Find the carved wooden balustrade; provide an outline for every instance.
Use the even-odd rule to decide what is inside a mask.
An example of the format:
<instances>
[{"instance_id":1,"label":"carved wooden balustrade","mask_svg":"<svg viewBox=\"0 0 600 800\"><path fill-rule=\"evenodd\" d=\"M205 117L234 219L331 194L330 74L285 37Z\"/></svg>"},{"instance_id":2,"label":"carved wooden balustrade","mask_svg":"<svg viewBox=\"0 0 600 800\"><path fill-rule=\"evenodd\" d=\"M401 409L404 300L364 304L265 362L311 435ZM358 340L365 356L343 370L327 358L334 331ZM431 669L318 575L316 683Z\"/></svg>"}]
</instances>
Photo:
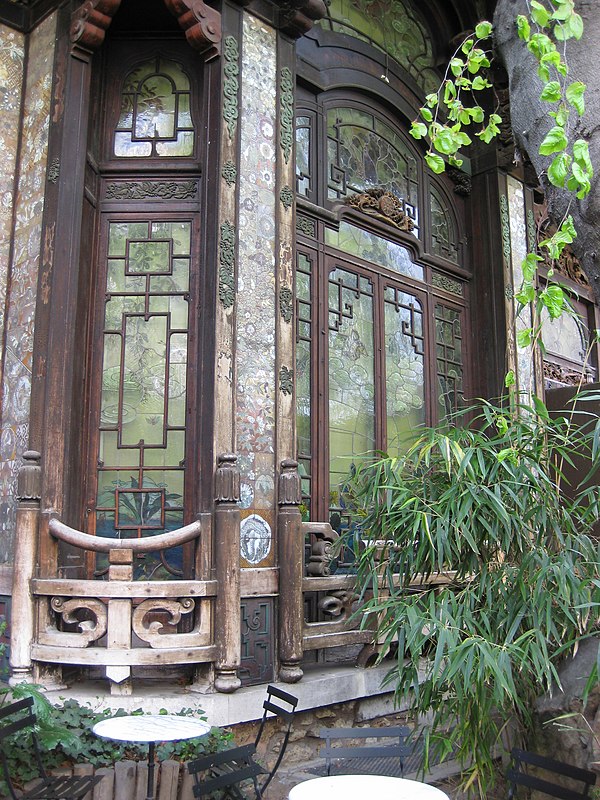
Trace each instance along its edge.
<instances>
[{"instance_id":1,"label":"carved wooden balustrade","mask_svg":"<svg viewBox=\"0 0 600 800\"><path fill-rule=\"evenodd\" d=\"M146 552L158 552L198 539L202 534L202 524L198 522L168 533L141 539L112 540L83 533L52 519L48 526L52 537L88 552L109 554L108 581L33 578L32 589L37 606L40 623L32 650L32 659L43 662L89 666L103 666L112 685L122 685L130 680L132 667L138 666L198 663L216 660L216 646L212 639L212 600L217 594L217 581L141 581L133 579L134 556ZM184 617L190 619L187 632L179 632L177 626Z\"/></svg>"}]
</instances>

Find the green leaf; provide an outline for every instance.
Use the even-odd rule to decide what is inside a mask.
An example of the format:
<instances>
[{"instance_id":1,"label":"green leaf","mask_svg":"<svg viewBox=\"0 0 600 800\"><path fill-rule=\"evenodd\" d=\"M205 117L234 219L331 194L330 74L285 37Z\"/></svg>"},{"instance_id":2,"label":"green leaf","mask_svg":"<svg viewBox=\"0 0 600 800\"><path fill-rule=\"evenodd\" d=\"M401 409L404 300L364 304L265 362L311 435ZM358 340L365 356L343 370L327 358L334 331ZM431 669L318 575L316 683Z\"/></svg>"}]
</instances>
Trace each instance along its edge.
<instances>
[{"instance_id":1,"label":"green leaf","mask_svg":"<svg viewBox=\"0 0 600 800\"><path fill-rule=\"evenodd\" d=\"M577 111L580 116L584 115L585 108L584 93L586 88L585 84L579 81L575 81L568 86L566 90L566 96L567 100Z\"/></svg>"},{"instance_id":2,"label":"green leaf","mask_svg":"<svg viewBox=\"0 0 600 800\"><path fill-rule=\"evenodd\" d=\"M472 84L472 90L479 91L491 87L491 83L486 79L478 75L473 79Z\"/></svg>"},{"instance_id":3,"label":"green leaf","mask_svg":"<svg viewBox=\"0 0 600 800\"><path fill-rule=\"evenodd\" d=\"M426 94L425 102L426 100L426 105L430 108L434 108L438 103L439 99L437 93L431 93L427 95Z\"/></svg>"},{"instance_id":4,"label":"green leaf","mask_svg":"<svg viewBox=\"0 0 600 800\"><path fill-rule=\"evenodd\" d=\"M432 122L433 120L433 115L430 109L426 107L421 107L420 110L421 117L428 122Z\"/></svg>"},{"instance_id":5,"label":"green leaf","mask_svg":"<svg viewBox=\"0 0 600 800\"><path fill-rule=\"evenodd\" d=\"M587 141L582 139L577 139L573 144L573 157L578 164L589 172L591 177L593 174L593 169L589 154L589 145Z\"/></svg>"},{"instance_id":6,"label":"green leaf","mask_svg":"<svg viewBox=\"0 0 600 800\"><path fill-rule=\"evenodd\" d=\"M478 106L474 106L468 110L471 118L473 122L479 123L483 122L484 118L484 111L482 107Z\"/></svg>"},{"instance_id":7,"label":"green leaf","mask_svg":"<svg viewBox=\"0 0 600 800\"><path fill-rule=\"evenodd\" d=\"M485 20L478 23L475 28L475 34L478 39L486 39L491 35L493 30L493 26L491 22Z\"/></svg>"},{"instance_id":8,"label":"green leaf","mask_svg":"<svg viewBox=\"0 0 600 800\"><path fill-rule=\"evenodd\" d=\"M465 63L461 58L455 57L450 60L449 66L452 73L455 77L460 76L463 71L465 67Z\"/></svg>"},{"instance_id":9,"label":"green leaf","mask_svg":"<svg viewBox=\"0 0 600 800\"><path fill-rule=\"evenodd\" d=\"M539 98L543 101L554 103L561 101L562 94L561 87L558 81L549 81L544 87Z\"/></svg>"},{"instance_id":10,"label":"green leaf","mask_svg":"<svg viewBox=\"0 0 600 800\"><path fill-rule=\"evenodd\" d=\"M427 127L424 123L417 121L413 121L410 128L409 132L412 137L416 139L420 139L428 135L428 131Z\"/></svg>"},{"instance_id":11,"label":"green leaf","mask_svg":"<svg viewBox=\"0 0 600 800\"><path fill-rule=\"evenodd\" d=\"M456 152L460 145L460 141L459 134L447 127L442 127L436 135L432 137L432 142L435 148L441 153L448 155Z\"/></svg>"},{"instance_id":12,"label":"green leaf","mask_svg":"<svg viewBox=\"0 0 600 800\"><path fill-rule=\"evenodd\" d=\"M524 279L525 281L529 282L533 281L537 271L537 267L538 263L543 261L542 257L534 253L528 253L522 263L522 268Z\"/></svg>"},{"instance_id":13,"label":"green leaf","mask_svg":"<svg viewBox=\"0 0 600 800\"><path fill-rule=\"evenodd\" d=\"M530 327L522 329L517 332L517 343L519 348L525 348L529 347L532 343L533 339L533 328Z\"/></svg>"},{"instance_id":14,"label":"green leaf","mask_svg":"<svg viewBox=\"0 0 600 800\"><path fill-rule=\"evenodd\" d=\"M571 157L566 153L561 153L554 158L547 171L549 182L558 187L563 188L565 184L571 163Z\"/></svg>"},{"instance_id":15,"label":"green leaf","mask_svg":"<svg viewBox=\"0 0 600 800\"><path fill-rule=\"evenodd\" d=\"M425 160L430 169L436 174L439 174L445 171L445 163L443 159L439 156L433 153L429 152L425 155Z\"/></svg>"},{"instance_id":16,"label":"green leaf","mask_svg":"<svg viewBox=\"0 0 600 800\"><path fill-rule=\"evenodd\" d=\"M474 41L472 37L468 37L463 43L461 47L461 51L465 54L468 54L473 47L474 45Z\"/></svg>"},{"instance_id":17,"label":"green leaf","mask_svg":"<svg viewBox=\"0 0 600 800\"><path fill-rule=\"evenodd\" d=\"M526 16L522 15L518 15L516 20L518 33L519 38L527 42L529 41L531 33L530 25L528 20Z\"/></svg>"},{"instance_id":18,"label":"green leaf","mask_svg":"<svg viewBox=\"0 0 600 800\"><path fill-rule=\"evenodd\" d=\"M540 293L539 298L540 302L546 309L549 315L552 319L556 319L560 317L564 310L566 304L564 292L561 287L555 284L550 284Z\"/></svg>"},{"instance_id":19,"label":"green leaf","mask_svg":"<svg viewBox=\"0 0 600 800\"><path fill-rule=\"evenodd\" d=\"M547 26L550 20L550 14L546 8L541 3L536 0L531 0L531 15L536 24L543 28Z\"/></svg>"},{"instance_id":20,"label":"green leaf","mask_svg":"<svg viewBox=\"0 0 600 800\"><path fill-rule=\"evenodd\" d=\"M567 137L564 128L557 125L550 129L546 136L540 145L539 149L540 155L548 155L565 150L568 145Z\"/></svg>"}]
</instances>

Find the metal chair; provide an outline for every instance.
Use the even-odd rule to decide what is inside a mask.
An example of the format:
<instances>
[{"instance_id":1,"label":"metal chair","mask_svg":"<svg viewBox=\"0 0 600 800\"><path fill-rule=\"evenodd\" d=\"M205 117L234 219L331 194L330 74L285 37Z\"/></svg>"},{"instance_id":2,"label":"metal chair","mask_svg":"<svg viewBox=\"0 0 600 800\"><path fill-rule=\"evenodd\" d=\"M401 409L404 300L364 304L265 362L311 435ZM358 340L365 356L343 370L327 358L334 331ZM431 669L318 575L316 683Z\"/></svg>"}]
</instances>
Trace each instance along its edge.
<instances>
[{"instance_id":1,"label":"metal chair","mask_svg":"<svg viewBox=\"0 0 600 800\"><path fill-rule=\"evenodd\" d=\"M247 781L251 781L256 799L261 800L262 794L256 777L263 773L263 768L252 759L256 749L254 743L230 749L224 751L203 756L188 763L188 770L194 779L193 792L195 798L203 798L218 792L220 797L229 797L240 800L246 796L238 784Z\"/></svg>"},{"instance_id":2,"label":"metal chair","mask_svg":"<svg viewBox=\"0 0 600 800\"><path fill-rule=\"evenodd\" d=\"M263 714L254 745L256 750L261 740L267 720L276 717L283 721L284 738L280 746L277 759L270 771L262 770L266 777L260 787L263 793L272 780L282 761L289 739L294 715L299 701L296 697L272 685L267 685L267 696L263 704Z\"/></svg>"},{"instance_id":3,"label":"metal chair","mask_svg":"<svg viewBox=\"0 0 600 800\"><path fill-rule=\"evenodd\" d=\"M512 800L516 795L517 786L523 786L563 800L579 800L590 797L590 789L595 785L596 777L594 772L580 768L537 754L514 748L511 752L512 763L507 772L507 778L509 785L508 800ZM583 785L578 789L569 788L548 780L553 774L562 776ZM536 767L536 775L532 774L527 770L529 766Z\"/></svg>"},{"instance_id":4,"label":"metal chair","mask_svg":"<svg viewBox=\"0 0 600 800\"><path fill-rule=\"evenodd\" d=\"M81 800L104 776L84 776L56 777L48 776L43 765L38 739L35 732L36 716L33 711L33 698L29 697L0 708L0 757L4 779L13 800ZM9 747L17 747L21 750L29 745L33 762L38 766L39 778L33 787L22 793L18 793L9 773L8 762ZM27 734L19 738L18 745L7 741L8 737L19 732Z\"/></svg>"},{"instance_id":5,"label":"metal chair","mask_svg":"<svg viewBox=\"0 0 600 800\"><path fill-rule=\"evenodd\" d=\"M404 759L411 755L414 747L406 742L411 730L406 726L383 728L364 727L350 728L324 728L320 730L320 737L326 741L319 754L326 760L327 776L331 774L332 765L346 773L363 773L389 775L401 778L404 773ZM386 744L364 744L365 739L388 740ZM346 744L350 741L363 740L362 744ZM341 740L341 744L336 743Z\"/></svg>"}]
</instances>

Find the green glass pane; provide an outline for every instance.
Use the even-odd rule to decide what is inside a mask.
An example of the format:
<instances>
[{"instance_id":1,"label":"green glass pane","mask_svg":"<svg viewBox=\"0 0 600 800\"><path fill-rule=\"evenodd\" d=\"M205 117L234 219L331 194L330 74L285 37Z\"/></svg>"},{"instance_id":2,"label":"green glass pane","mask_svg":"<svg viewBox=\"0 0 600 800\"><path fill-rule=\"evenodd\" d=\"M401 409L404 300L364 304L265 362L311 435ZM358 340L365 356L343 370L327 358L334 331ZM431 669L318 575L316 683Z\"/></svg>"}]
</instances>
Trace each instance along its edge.
<instances>
[{"instance_id":1,"label":"green glass pane","mask_svg":"<svg viewBox=\"0 0 600 800\"><path fill-rule=\"evenodd\" d=\"M137 113L134 113L134 134L136 138L147 139L173 137L175 133L175 97L172 84L168 78L158 75L152 75L142 82L137 97Z\"/></svg>"},{"instance_id":2,"label":"green glass pane","mask_svg":"<svg viewBox=\"0 0 600 800\"><path fill-rule=\"evenodd\" d=\"M190 81L181 64L172 60L161 59L159 63L159 70L170 78L175 89L179 92L190 92Z\"/></svg>"},{"instance_id":3,"label":"green glass pane","mask_svg":"<svg viewBox=\"0 0 600 800\"><path fill-rule=\"evenodd\" d=\"M121 222L117 223L111 223L109 227L108 250L108 255L114 257L120 256L125 257L127 250L127 243L128 239L145 239L148 235L148 224L144 222L128 223Z\"/></svg>"},{"instance_id":4,"label":"green glass pane","mask_svg":"<svg viewBox=\"0 0 600 800\"><path fill-rule=\"evenodd\" d=\"M150 282L150 293L158 293L187 292L189 287L188 274L189 276L189 261L180 259L173 263L172 275L153 277Z\"/></svg>"},{"instance_id":5,"label":"green glass pane","mask_svg":"<svg viewBox=\"0 0 600 800\"><path fill-rule=\"evenodd\" d=\"M105 330L121 330L123 314L130 313L142 313L144 310L144 298L140 296L115 296L106 302L105 309Z\"/></svg>"},{"instance_id":6,"label":"green glass pane","mask_svg":"<svg viewBox=\"0 0 600 800\"><path fill-rule=\"evenodd\" d=\"M425 421L423 319L421 303L413 296L387 287L385 295L386 299L384 316L385 336L385 362L386 378L385 383L387 418L387 430L388 452L398 452L410 437L414 437L419 425L423 425Z\"/></svg>"},{"instance_id":7,"label":"green glass pane","mask_svg":"<svg viewBox=\"0 0 600 800\"><path fill-rule=\"evenodd\" d=\"M167 325L165 317L127 317L125 328L124 367L124 380L136 388L132 393L132 401L137 398L137 403L131 402L136 414L129 422L123 425L122 436L122 444L133 445L142 440L149 445L162 443L164 434L164 414L165 394L164 389L166 369L166 349Z\"/></svg>"},{"instance_id":8,"label":"green glass pane","mask_svg":"<svg viewBox=\"0 0 600 800\"><path fill-rule=\"evenodd\" d=\"M162 448L150 448L145 451L145 467L167 467L179 464L185 457L185 431L168 431L166 438L166 447ZM153 471L152 475L156 475Z\"/></svg>"},{"instance_id":9,"label":"green glass pane","mask_svg":"<svg viewBox=\"0 0 600 800\"><path fill-rule=\"evenodd\" d=\"M119 418L119 396L121 352L121 337L116 335L104 335L104 346L102 380L101 408L100 417L103 425L117 425Z\"/></svg>"},{"instance_id":10,"label":"green glass pane","mask_svg":"<svg viewBox=\"0 0 600 800\"><path fill-rule=\"evenodd\" d=\"M184 473L182 469L174 470L176 469L162 470L147 471L143 480L143 488L153 489L158 488L165 488L165 503L171 507L181 507L183 503L184 479Z\"/></svg>"},{"instance_id":11,"label":"green glass pane","mask_svg":"<svg viewBox=\"0 0 600 800\"><path fill-rule=\"evenodd\" d=\"M131 276L125 274L125 265L126 263L124 259L109 259L108 263L107 280L107 293L124 293L137 294L145 292L146 284L145 276Z\"/></svg>"},{"instance_id":12,"label":"green glass pane","mask_svg":"<svg viewBox=\"0 0 600 800\"><path fill-rule=\"evenodd\" d=\"M150 157L152 154L152 144L149 142L132 142L131 133L123 133L116 131L114 137L114 154L118 157Z\"/></svg>"},{"instance_id":13,"label":"green glass pane","mask_svg":"<svg viewBox=\"0 0 600 800\"><path fill-rule=\"evenodd\" d=\"M116 509L116 490L123 487L128 488L135 486L137 487L136 472L132 470L100 470L98 476L97 508Z\"/></svg>"},{"instance_id":14,"label":"green glass pane","mask_svg":"<svg viewBox=\"0 0 600 800\"><path fill-rule=\"evenodd\" d=\"M183 330L187 329L188 319L188 302L184 297L173 295L165 296L153 296L149 298L149 312L155 314L170 314L170 327L173 329Z\"/></svg>"},{"instance_id":15,"label":"green glass pane","mask_svg":"<svg viewBox=\"0 0 600 800\"><path fill-rule=\"evenodd\" d=\"M179 95L178 116L178 123L181 128L185 128L187 127L192 128L192 120L190 110L190 98L188 94Z\"/></svg>"},{"instance_id":16,"label":"green glass pane","mask_svg":"<svg viewBox=\"0 0 600 800\"><path fill-rule=\"evenodd\" d=\"M337 230L325 228L325 240L327 244L370 262L421 281L424 281L424 268L413 261L409 249L346 222L342 222Z\"/></svg>"},{"instance_id":17,"label":"green glass pane","mask_svg":"<svg viewBox=\"0 0 600 800\"><path fill-rule=\"evenodd\" d=\"M171 334L168 389L169 409L169 424L174 426L185 425L185 410L187 367L187 336L183 334Z\"/></svg>"},{"instance_id":18,"label":"green glass pane","mask_svg":"<svg viewBox=\"0 0 600 800\"><path fill-rule=\"evenodd\" d=\"M546 351L580 364L585 362L589 339L589 331L581 316L577 314L572 315L564 313L557 319L551 319L545 307L541 313L542 323L542 338Z\"/></svg>"},{"instance_id":19,"label":"green glass pane","mask_svg":"<svg viewBox=\"0 0 600 800\"><path fill-rule=\"evenodd\" d=\"M138 489L134 490L122 489L117 492L117 524L119 528L152 528L162 530L164 526L164 490L158 489Z\"/></svg>"},{"instance_id":20,"label":"green glass pane","mask_svg":"<svg viewBox=\"0 0 600 800\"><path fill-rule=\"evenodd\" d=\"M129 246L128 271L131 273L165 273L170 272L170 241L130 241Z\"/></svg>"},{"instance_id":21,"label":"green glass pane","mask_svg":"<svg viewBox=\"0 0 600 800\"><path fill-rule=\"evenodd\" d=\"M139 451L132 449L118 447L118 431L100 431L100 437L99 458L103 463L118 467L137 467L139 463ZM115 422L117 418L115 414Z\"/></svg>"},{"instance_id":22,"label":"green glass pane","mask_svg":"<svg viewBox=\"0 0 600 800\"><path fill-rule=\"evenodd\" d=\"M186 222L156 221L151 223L151 239L168 239L172 240L172 250L174 256L183 256L190 255L191 249L191 224Z\"/></svg>"},{"instance_id":23,"label":"green glass pane","mask_svg":"<svg viewBox=\"0 0 600 800\"><path fill-rule=\"evenodd\" d=\"M335 269L330 276L329 384L330 493L332 506L338 504L337 494L354 461L374 449L374 329L372 296L363 294L357 288L360 284L356 275L345 270Z\"/></svg>"},{"instance_id":24,"label":"green glass pane","mask_svg":"<svg viewBox=\"0 0 600 800\"><path fill-rule=\"evenodd\" d=\"M183 157L192 155L194 148L194 136L193 132L187 131L180 131L177 136L175 141L164 141L156 143L156 151L159 156L170 157Z\"/></svg>"},{"instance_id":25,"label":"green glass pane","mask_svg":"<svg viewBox=\"0 0 600 800\"><path fill-rule=\"evenodd\" d=\"M316 24L338 33L355 38L385 52L399 63L418 83L425 93L436 91L439 83L439 78L435 79L434 58L428 20L417 11L417 7L405 0L330 0L326 17Z\"/></svg>"}]
</instances>

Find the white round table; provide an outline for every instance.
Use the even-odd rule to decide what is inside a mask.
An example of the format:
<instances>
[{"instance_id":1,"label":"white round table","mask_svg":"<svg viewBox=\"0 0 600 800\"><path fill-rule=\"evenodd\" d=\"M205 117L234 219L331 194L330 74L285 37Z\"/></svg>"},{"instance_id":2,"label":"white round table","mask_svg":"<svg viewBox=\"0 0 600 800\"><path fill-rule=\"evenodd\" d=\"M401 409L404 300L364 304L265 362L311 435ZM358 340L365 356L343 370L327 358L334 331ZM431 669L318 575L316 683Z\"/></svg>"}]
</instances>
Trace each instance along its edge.
<instances>
[{"instance_id":1,"label":"white round table","mask_svg":"<svg viewBox=\"0 0 600 800\"><path fill-rule=\"evenodd\" d=\"M440 790L427 784L413 780L386 776L361 774L359 775L339 775L317 778L302 782L291 789L289 793L289 800L370 800L438 800L449 800L448 796Z\"/></svg>"},{"instance_id":2,"label":"white round table","mask_svg":"<svg viewBox=\"0 0 600 800\"><path fill-rule=\"evenodd\" d=\"M202 736L208 733L211 727L207 722L190 717L166 714L167 715L143 715L119 716L102 720L95 724L92 729L95 734L103 738L119 741L149 744L148 761L147 800L153 800L154 790L154 749L157 742L184 740Z\"/></svg>"}]
</instances>

